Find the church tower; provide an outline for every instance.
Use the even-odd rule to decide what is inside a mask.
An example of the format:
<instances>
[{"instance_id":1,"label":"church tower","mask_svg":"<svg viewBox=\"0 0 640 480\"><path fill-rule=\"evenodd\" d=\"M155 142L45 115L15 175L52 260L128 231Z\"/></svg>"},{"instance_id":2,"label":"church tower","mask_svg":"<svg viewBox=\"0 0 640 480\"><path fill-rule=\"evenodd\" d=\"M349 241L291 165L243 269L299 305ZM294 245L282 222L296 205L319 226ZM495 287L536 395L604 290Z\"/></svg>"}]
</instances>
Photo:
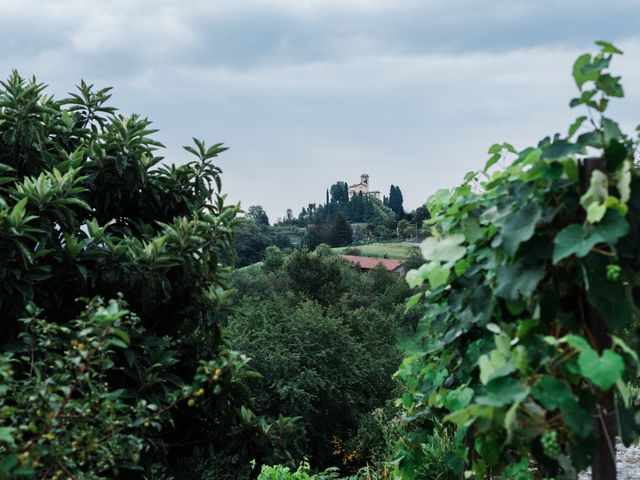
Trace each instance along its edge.
<instances>
[{"instance_id":1,"label":"church tower","mask_svg":"<svg viewBox=\"0 0 640 480\"><path fill-rule=\"evenodd\" d=\"M354 195L361 195L367 197L371 197L380 198L380 192L376 191L370 193L369 186L369 174L361 174L361 179L360 183L348 186L348 195L350 200Z\"/></svg>"},{"instance_id":2,"label":"church tower","mask_svg":"<svg viewBox=\"0 0 640 480\"><path fill-rule=\"evenodd\" d=\"M362 174L361 177L361 184L364 185L367 189L368 191L369 183L369 175L367 174Z\"/></svg>"}]
</instances>

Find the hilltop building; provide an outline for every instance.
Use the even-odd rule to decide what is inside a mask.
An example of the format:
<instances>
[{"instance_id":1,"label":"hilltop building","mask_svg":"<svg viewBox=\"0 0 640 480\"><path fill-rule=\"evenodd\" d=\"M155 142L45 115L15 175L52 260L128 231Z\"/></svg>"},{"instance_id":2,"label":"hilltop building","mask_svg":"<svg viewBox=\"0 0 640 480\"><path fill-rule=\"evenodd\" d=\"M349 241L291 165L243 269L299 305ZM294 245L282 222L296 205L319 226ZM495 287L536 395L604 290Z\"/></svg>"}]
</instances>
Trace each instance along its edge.
<instances>
[{"instance_id":1,"label":"hilltop building","mask_svg":"<svg viewBox=\"0 0 640 480\"><path fill-rule=\"evenodd\" d=\"M362 174L360 183L351 185L348 188L348 194L350 199L355 195L370 196L375 198L380 199L380 191L369 191L369 174Z\"/></svg>"}]
</instances>

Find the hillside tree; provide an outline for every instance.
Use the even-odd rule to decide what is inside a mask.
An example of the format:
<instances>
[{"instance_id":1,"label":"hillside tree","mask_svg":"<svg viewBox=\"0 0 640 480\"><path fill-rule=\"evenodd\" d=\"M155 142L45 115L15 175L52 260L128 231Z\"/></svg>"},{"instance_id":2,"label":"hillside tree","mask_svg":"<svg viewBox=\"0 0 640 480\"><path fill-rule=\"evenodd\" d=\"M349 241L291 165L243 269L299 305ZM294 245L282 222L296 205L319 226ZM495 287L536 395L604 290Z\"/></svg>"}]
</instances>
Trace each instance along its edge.
<instances>
[{"instance_id":1,"label":"hillside tree","mask_svg":"<svg viewBox=\"0 0 640 480\"><path fill-rule=\"evenodd\" d=\"M269 225L269 219L265 211L262 206L258 205L254 205L249 207L246 214L246 217L252 220L256 223L260 225Z\"/></svg>"}]
</instances>

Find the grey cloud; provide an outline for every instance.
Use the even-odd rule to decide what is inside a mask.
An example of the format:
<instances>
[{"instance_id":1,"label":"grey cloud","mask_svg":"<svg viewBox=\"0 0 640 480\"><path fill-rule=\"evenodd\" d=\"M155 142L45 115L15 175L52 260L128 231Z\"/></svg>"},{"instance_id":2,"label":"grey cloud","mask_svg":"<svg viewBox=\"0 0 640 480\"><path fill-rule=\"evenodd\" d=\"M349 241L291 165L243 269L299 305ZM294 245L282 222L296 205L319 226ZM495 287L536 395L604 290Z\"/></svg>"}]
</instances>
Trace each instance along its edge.
<instances>
[{"instance_id":1,"label":"grey cloud","mask_svg":"<svg viewBox=\"0 0 640 480\"><path fill-rule=\"evenodd\" d=\"M184 2L159 1L115 2L47 1L26 0L20 3L5 0L0 3L0 41L17 54L29 54L39 48L65 48L80 54L97 55L109 62L120 57L123 70L135 65L160 65L165 62L193 65L219 65L241 68L262 64L338 60L364 54L454 54L487 52L498 53L544 45L550 46L579 47L595 37L618 41L637 35L637 19L640 14L640 3L620 0L607 2L606 8L600 1L502 0L414 1L410 0L355 2L309 2L245 0L241 2L204 1Z\"/></svg>"}]
</instances>

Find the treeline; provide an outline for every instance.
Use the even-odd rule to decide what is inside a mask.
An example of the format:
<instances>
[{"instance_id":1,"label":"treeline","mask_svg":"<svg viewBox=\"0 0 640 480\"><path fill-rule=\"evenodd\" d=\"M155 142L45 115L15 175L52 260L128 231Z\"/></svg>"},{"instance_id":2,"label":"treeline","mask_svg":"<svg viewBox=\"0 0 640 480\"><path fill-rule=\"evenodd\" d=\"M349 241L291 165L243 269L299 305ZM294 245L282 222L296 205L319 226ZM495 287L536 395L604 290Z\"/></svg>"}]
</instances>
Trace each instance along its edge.
<instances>
[{"instance_id":1,"label":"treeline","mask_svg":"<svg viewBox=\"0 0 640 480\"><path fill-rule=\"evenodd\" d=\"M307 207L303 207L297 217L293 217L293 212L289 209L285 218L278 223L303 227L310 225L323 225L328 217L341 213L349 223L383 223L387 222L390 226L399 214L403 215L402 204L402 193L398 198L399 187L392 186L393 197L397 210L393 210L387 201L387 196L384 203L375 197L358 194L349 198L347 182L339 181L326 190L326 200L324 204L309 203Z\"/></svg>"},{"instance_id":2,"label":"treeline","mask_svg":"<svg viewBox=\"0 0 640 480\"><path fill-rule=\"evenodd\" d=\"M292 210L288 208L286 216L278 225L294 226L306 229L305 246L312 249L322 242L331 246L342 246L352 243L361 243L418 237L422 229L422 222L430 217L425 205L410 212L404 212L403 197L400 187L391 185L388 197L384 196L382 201L376 197L358 194L349 198L348 185L343 181L338 181L327 190L325 204L310 203L295 217ZM351 227L352 232L350 236L344 224L345 219Z\"/></svg>"},{"instance_id":3,"label":"treeline","mask_svg":"<svg viewBox=\"0 0 640 480\"><path fill-rule=\"evenodd\" d=\"M274 226L270 226L268 217L262 206L252 206L247 209L245 217L239 221L237 226L234 231L235 237L235 251L233 256L235 267L243 267L261 261L268 246L275 246L283 250L292 249L294 246L289 236L282 233L282 229Z\"/></svg>"}]
</instances>

